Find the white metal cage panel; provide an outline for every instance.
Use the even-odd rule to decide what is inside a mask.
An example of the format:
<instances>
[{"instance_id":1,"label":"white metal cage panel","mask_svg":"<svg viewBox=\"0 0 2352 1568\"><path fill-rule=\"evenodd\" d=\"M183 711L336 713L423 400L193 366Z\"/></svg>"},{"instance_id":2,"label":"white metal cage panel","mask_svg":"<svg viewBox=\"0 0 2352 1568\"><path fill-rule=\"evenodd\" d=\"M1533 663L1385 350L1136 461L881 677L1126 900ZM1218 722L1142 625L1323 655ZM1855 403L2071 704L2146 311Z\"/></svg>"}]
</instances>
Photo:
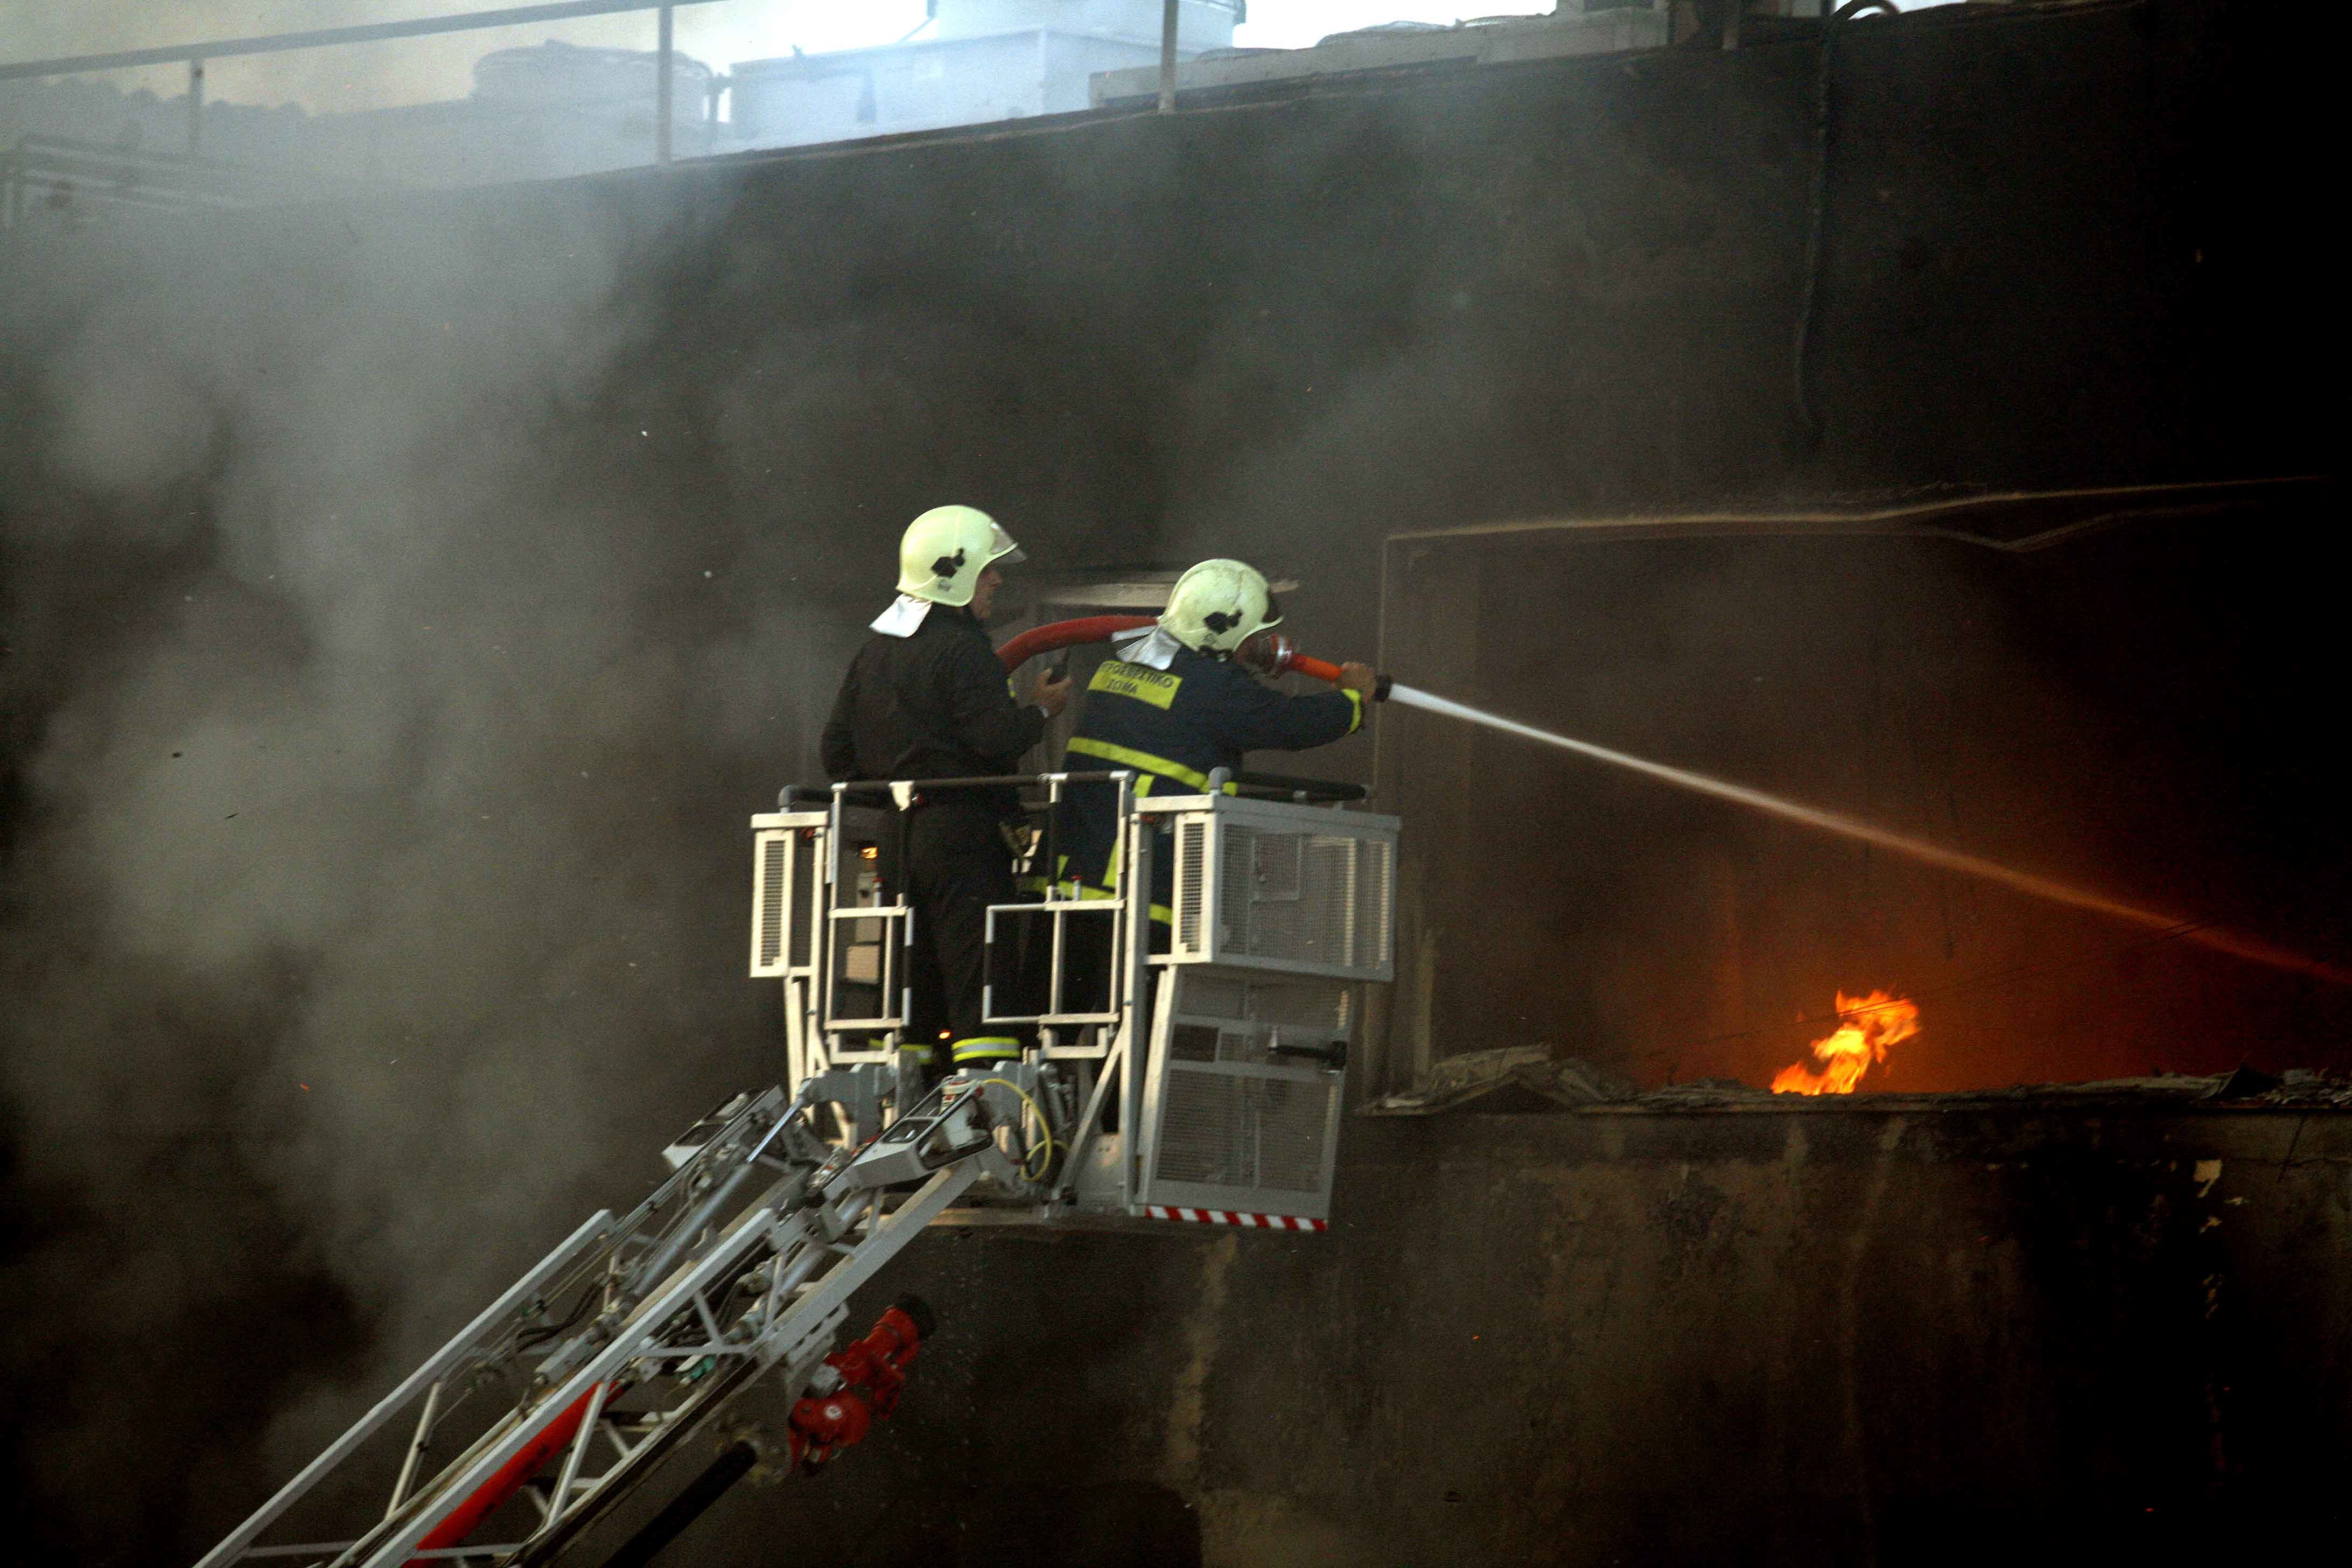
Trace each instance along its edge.
<instances>
[{"instance_id":1,"label":"white metal cage panel","mask_svg":"<svg viewBox=\"0 0 2352 1568\"><path fill-rule=\"evenodd\" d=\"M1228 1209L1318 1218L1327 1217L1340 1096L1339 1075L1319 1071L1264 1068L1232 1062L1194 1062L1172 1059L1164 1063L1152 1154L1139 1196L1139 1203Z\"/></svg>"},{"instance_id":2,"label":"white metal cage panel","mask_svg":"<svg viewBox=\"0 0 2352 1568\"><path fill-rule=\"evenodd\" d=\"M1328 1217L1343 1095L1341 1059L1355 1013L1352 984L1174 964L1155 1032L1138 1203L1318 1218Z\"/></svg>"},{"instance_id":3,"label":"white metal cage panel","mask_svg":"<svg viewBox=\"0 0 2352 1568\"><path fill-rule=\"evenodd\" d=\"M1356 986L1349 983L1306 978L1261 976L1201 970L1186 975L1186 1005L1188 1013L1212 1017L1290 1026L1307 1031L1327 1031L1341 1037L1349 1033L1355 1013Z\"/></svg>"},{"instance_id":4,"label":"white metal cage panel","mask_svg":"<svg viewBox=\"0 0 2352 1568\"><path fill-rule=\"evenodd\" d=\"M1220 1062L1261 1066L1293 1065L1276 1046L1285 1043L1294 1047L1325 1047L1344 1037L1330 1033L1310 1034L1301 1031L1270 1029L1258 1026L1223 1021L1213 1024L1180 1021L1172 1032L1170 1048L1171 1061Z\"/></svg>"},{"instance_id":5,"label":"white metal cage panel","mask_svg":"<svg viewBox=\"0 0 2352 1568\"><path fill-rule=\"evenodd\" d=\"M905 906L835 909L829 914L826 963L823 978L823 1028L831 1042L830 1053L835 1061L884 1060L890 1055L888 1037L905 1027L906 978L902 971L907 941L900 927L913 916Z\"/></svg>"},{"instance_id":6,"label":"white metal cage panel","mask_svg":"<svg viewBox=\"0 0 2352 1568\"><path fill-rule=\"evenodd\" d=\"M789 940L790 910L787 900L792 834L784 831L768 831L755 836L755 889L753 923L754 942L751 972L752 978L779 978L789 965L785 953Z\"/></svg>"},{"instance_id":7,"label":"white metal cage panel","mask_svg":"<svg viewBox=\"0 0 2352 1568\"><path fill-rule=\"evenodd\" d=\"M814 963L816 885L825 845L824 813L777 813L754 816L753 889L750 975L753 978L780 979L811 972Z\"/></svg>"},{"instance_id":8,"label":"white metal cage panel","mask_svg":"<svg viewBox=\"0 0 2352 1568\"><path fill-rule=\"evenodd\" d=\"M888 1060L891 1038L906 1026L908 946L915 916L901 893L886 886L880 874L879 837L890 829L877 813L844 811L826 852L822 902L811 917L824 928L820 985L821 1024L830 1058L837 1063Z\"/></svg>"},{"instance_id":9,"label":"white metal cage panel","mask_svg":"<svg viewBox=\"0 0 2352 1568\"><path fill-rule=\"evenodd\" d=\"M1173 929L1170 953L1175 961L1354 980L1385 981L1392 978L1394 819L1272 803L1203 797L1174 814Z\"/></svg>"},{"instance_id":10,"label":"white metal cage panel","mask_svg":"<svg viewBox=\"0 0 2352 1568\"><path fill-rule=\"evenodd\" d=\"M1213 824L1206 814L1181 817L1174 826L1174 894L1171 952L1180 959L1204 961L1212 952L1214 938L1211 926L1212 858L1209 851Z\"/></svg>"}]
</instances>

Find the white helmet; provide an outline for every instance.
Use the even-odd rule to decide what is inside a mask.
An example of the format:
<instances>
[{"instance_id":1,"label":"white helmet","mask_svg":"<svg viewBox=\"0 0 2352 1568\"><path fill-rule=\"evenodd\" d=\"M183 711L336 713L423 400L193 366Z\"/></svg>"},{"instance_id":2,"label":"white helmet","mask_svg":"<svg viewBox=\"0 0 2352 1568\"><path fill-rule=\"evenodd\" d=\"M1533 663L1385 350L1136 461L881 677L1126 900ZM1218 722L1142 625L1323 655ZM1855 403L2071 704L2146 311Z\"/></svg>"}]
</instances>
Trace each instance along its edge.
<instances>
[{"instance_id":1,"label":"white helmet","mask_svg":"<svg viewBox=\"0 0 2352 1568\"><path fill-rule=\"evenodd\" d=\"M999 562L1018 563L1025 557L1014 542L989 515L970 506L951 505L931 509L915 518L901 536L899 593L935 604L961 606L971 601L978 579L987 567Z\"/></svg>"},{"instance_id":2,"label":"white helmet","mask_svg":"<svg viewBox=\"0 0 2352 1568\"><path fill-rule=\"evenodd\" d=\"M1175 584L1159 624L1180 643L1198 652L1227 655L1260 630L1279 624L1281 617L1265 576L1248 564L1231 559L1211 559L1190 567Z\"/></svg>"}]
</instances>

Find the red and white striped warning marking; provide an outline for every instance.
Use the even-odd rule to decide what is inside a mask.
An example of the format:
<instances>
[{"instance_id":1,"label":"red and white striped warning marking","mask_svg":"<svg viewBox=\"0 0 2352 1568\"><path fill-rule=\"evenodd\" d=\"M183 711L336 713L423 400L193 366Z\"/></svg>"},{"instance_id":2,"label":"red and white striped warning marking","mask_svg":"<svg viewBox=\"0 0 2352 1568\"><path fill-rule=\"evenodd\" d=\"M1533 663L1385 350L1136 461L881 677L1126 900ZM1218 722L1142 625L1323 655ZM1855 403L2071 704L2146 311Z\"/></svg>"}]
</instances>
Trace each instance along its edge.
<instances>
[{"instance_id":1,"label":"red and white striped warning marking","mask_svg":"<svg viewBox=\"0 0 2352 1568\"><path fill-rule=\"evenodd\" d=\"M1146 1205L1147 1215L1155 1218L1234 1226L1247 1228L1321 1232L1327 1229L1328 1222L1322 1219L1171 1206Z\"/></svg>"}]
</instances>

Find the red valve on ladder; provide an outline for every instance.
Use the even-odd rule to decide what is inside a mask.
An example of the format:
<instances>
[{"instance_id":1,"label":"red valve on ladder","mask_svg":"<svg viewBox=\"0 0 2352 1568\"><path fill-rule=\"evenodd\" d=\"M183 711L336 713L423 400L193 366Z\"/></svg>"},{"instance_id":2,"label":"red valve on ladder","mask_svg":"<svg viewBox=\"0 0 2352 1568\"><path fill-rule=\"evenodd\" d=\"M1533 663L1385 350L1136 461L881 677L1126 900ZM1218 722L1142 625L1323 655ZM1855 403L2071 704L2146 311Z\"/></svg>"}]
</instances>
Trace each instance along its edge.
<instances>
[{"instance_id":1,"label":"red valve on ladder","mask_svg":"<svg viewBox=\"0 0 2352 1568\"><path fill-rule=\"evenodd\" d=\"M792 1453L804 1471L812 1471L840 1451L864 1439L873 1424L894 1412L905 1382L905 1370L916 1357L922 1340L936 1331L936 1322L928 1306L918 1298L905 1295L884 1313L870 1334L827 1358L814 1390L796 1403L790 1419Z\"/></svg>"}]
</instances>

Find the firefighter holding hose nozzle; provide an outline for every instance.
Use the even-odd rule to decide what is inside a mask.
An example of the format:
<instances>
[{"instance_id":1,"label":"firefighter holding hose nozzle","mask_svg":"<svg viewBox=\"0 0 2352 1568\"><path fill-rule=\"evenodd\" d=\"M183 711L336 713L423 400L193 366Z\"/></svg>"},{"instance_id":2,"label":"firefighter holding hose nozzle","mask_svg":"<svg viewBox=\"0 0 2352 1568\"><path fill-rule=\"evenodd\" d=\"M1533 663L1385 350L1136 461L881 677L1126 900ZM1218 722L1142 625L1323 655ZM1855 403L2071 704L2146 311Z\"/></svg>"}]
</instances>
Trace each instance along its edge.
<instances>
[{"instance_id":1,"label":"firefighter holding hose nozzle","mask_svg":"<svg viewBox=\"0 0 2352 1568\"><path fill-rule=\"evenodd\" d=\"M1286 696L1251 674L1250 640L1280 622L1279 609L1265 575L1239 560L1212 559L1192 566L1179 579L1157 624L1121 639L1090 681L1086 710L1067 749L1070 769L1134 769L1138 795L1202 794L1212 770L1241 768L1246 752L1307 750L1342 739L1361 728L1380 679L1370 665L1341 665L1337 690ZM1065 898L1110 897L1120 886L1116 786L1097 783L1072 784L1056 819L1056 884ZM1108 959L1107 930L1099 954L1074 952L1067 974L1081 996L1099 996ZM1151 906L1155 945L1163 942L1171 879L1171 856L1161 849L1153 856Z\"/></svg>"},{"instance_id":2,"label":"firefighter holding hose nozzle","mask_svg":"<svg viewBox=\"0 0 2352 1568\"><path fill-rule=\"evenodd\" d=\"M1024 558L1012 538L985 511L945 505L916 517L901 537L898 597L871 626L874 635L853 658L822 739L821 761L833 781L949 779L1011 774L1067 700L1068 679L1041 675L1031 704L1016 702L983 629L1002 578L999 567ZM1022 1052L1018 1038L990 1031L982 1020L986 907L1014 900L1008 825L1024 823L1018 792L1009 785L918 792L885 837L880 870L886 884L901 890L915 912L908 978L914 994L906 1039L928 1047L934 1074L953 1068L982 1071Z\"/></svg>"}]
</instances>

